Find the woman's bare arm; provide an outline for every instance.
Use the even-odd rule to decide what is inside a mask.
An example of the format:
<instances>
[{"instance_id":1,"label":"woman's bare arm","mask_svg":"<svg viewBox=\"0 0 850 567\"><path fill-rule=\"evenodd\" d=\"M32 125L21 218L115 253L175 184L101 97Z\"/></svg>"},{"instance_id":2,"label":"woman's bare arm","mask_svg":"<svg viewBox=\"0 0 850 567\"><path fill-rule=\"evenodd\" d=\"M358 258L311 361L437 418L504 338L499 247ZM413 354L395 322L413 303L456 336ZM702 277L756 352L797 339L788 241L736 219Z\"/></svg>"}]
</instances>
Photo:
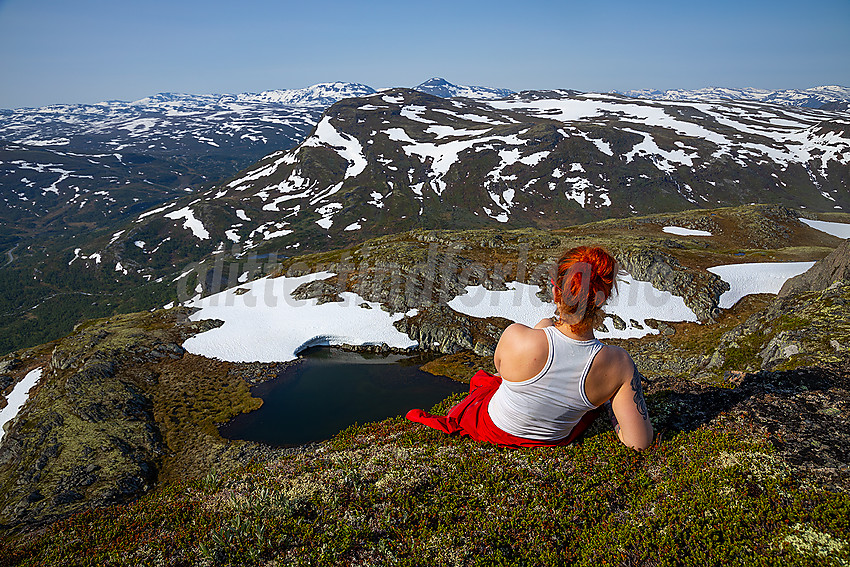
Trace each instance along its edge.
<instances>
[{"instance_id":1,"label":"woman's bare arm","mask_svg":"<svg viewBox=\"0 0 850 567\"><path fill-rule=\"evenodd\" d=\"M641 382L641 374L631 362L632 370L631 379L623 384L614 395L611 401L611 406L616 420L619 425L618 436L624 444L638 450L643 450L649 447L652 442L654 433L643 394Z\"/></svg>"}]
</instances>

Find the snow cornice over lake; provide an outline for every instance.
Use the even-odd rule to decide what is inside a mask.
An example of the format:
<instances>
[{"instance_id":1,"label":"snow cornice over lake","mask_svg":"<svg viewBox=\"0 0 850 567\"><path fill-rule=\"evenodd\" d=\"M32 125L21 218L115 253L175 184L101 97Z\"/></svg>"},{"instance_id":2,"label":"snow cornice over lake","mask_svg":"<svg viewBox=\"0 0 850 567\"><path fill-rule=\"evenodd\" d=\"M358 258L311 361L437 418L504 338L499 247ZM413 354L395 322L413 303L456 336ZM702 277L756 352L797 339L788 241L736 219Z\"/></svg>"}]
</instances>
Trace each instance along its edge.
<instances>
[{"instance_id":1,"label":"snow cornice over lake","mask_svg":"<svg viewBox=\"0 0 850 567\"><path fill-rule=\"evenodd\" d=\"M344 301L319 304L317 299L301 300L293 299L291 294L298 286L311 281L326 279L336 274L325 272L319 272L298 277L262 278L205 298L190 302L188 306L200 308L190 319L219 319L225 321L222 326L190 338L183 345L189 353L235 362L272 362L294 360L300 351L312 346L335 345L371 345L384 343L391 347L410 348L418 344L391 324L405 316L401 313L390 314L382 310L379 303L366 301L356 294L345 291L339 294ZM238 295L237 289L248 290Z\"/></svg>"},{"instance_id":2,"label":"snow cornice over lake","mask_svg":"<svg viewBox=\"0 0 850 567\"><path fill-rule=\"evenodd\" d=\"M319 272L299 277L262 278L205 298L191 301L187 304L200 310L191 316L191 320L218 319L225 321L222 326L187 339L183 346L191 353L236 362L270 362L294 360L302 350L312 346L333 345L385 345L398 348L412 348L419 345L394 327L393 323L416 312L389 314L378 303L366 301L355 293L340 292L343 301L319 304L317 299L297 300L292 298L292 292L303 283L331 278L333 273ZM697 317L680 296L657 290L650 283L639 281L627 274L618 280L619 292L611 297L605 307L607 331L597 333L600 338L637 338L659 332L647 325L647 319L674 322L681 321L698 322ZM537 286L511 281L506 291L492 291L479 286L466 286L466 292L447 303L455 311L476 317L501 317L530 326L555 313L555 305L539 300ZM720 308L732 307L742 296L755 293L777 293L786 279L807 271L815 262L792 262L724 265L708 269L730 284L731 289L720 297ZM625 329L615 329L611 315L617 315L626 325Z\"/></svg>"}]
</instances>

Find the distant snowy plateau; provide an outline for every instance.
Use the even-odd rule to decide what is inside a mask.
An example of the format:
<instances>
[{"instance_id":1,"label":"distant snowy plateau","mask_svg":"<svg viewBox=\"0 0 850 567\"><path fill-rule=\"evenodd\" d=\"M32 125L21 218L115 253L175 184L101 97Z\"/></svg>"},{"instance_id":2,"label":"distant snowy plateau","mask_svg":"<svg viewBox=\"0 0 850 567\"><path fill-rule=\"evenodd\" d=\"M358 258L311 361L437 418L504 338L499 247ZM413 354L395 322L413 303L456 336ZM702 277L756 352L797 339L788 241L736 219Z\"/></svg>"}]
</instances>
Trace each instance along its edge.
<instances>
[{"instance_id":1,"label":"distant snowy plateau","mask_svg":"<svg viewBox=\"0 0 850 567\"><path fill-rule=\"evenodd\" d=\"M839 86L822 86L801 90L796 89L772 90L749 88L738 89L718 87L714 87L692 90L677 89L669 90L654 90L650 89L621 91L619 93L631 97L668 100L712 101L727 99L738 100L745 100L811 108L821 108L829 110L842 110L847 111L850 107L850 88Z\"/></svg>"},{"instance_id":2,"label":"distant snowy plateau","mask_svg":"<svg viewBox=\"0 0 850 567\"><path fill-rule=\"evenodd\" d=\"M278 250L315 250L376 235L416 228L470 228L490 225L555 227L604 218L677 210L766 202L816 210L847 210L850 205L850 115L839 112L746 101L691 102L635 99L613 94L584 94L567 91L526 92L499 99L439 98L408 89L396 89L337 103L324 114L313 133L295 149L273 153L231 180L203 193L180 199L140 216L135 230L145 232L144 223L179 212L188 221L158 238L193 235L209 242L210 250L238 245L245 253L274 239ZM204 233L190 227L204 225Z\"/></svg>"},{"instance_id":3,"label":"distant snowy plateau","mask_svg":"<svg viewBox=\"0 0 850 567\"><path fill-rule=\"evenodd\" d=\"M228 176L274 150L293 147L306 138L326 107L343 98L374 93L368 86L346 83L327 83L303 89L234 95L188 95L165 93L132 102L113 101L96 104L57 105L33 109L0 110L0 186L6 206L23 217L37 218L62 208L76 220L91 220L91 216L101 222L150 207L177 191L196 188Z\"/></svg>"},{"instance_id":4,"label":"distant snowy plateau","mask_svg":"<svg viewBox=\"0 0 850 567\"><path fill-rule=\"evenodd\" d=\"M286 255L349 245L370 237L417 228L558 227L610 217L763 202L821 211L850 209L850 113L811 107L816 95L822 106L850 100L850 91L842 87L824 87L769 96L758 90L691 91L692 101L685 91L645 92L649 98L558 90L513 92L483 87L463 87L433 78L414 89L375 90L362 84L330 83L299 90L236 95L159 95L130 103L113 102L3 111L0 118L0 182L8 216L19 232L28 219L49 225L59 236L77 221L86 229L67 240L67 261L78 266L102 266L149 279L167 277L190 262L210 254L280 253ZM246 146L266 156L251 165L242 162ZM207 164L217 164L220 182L201 173Z\"/></svg>"}]
</instances>

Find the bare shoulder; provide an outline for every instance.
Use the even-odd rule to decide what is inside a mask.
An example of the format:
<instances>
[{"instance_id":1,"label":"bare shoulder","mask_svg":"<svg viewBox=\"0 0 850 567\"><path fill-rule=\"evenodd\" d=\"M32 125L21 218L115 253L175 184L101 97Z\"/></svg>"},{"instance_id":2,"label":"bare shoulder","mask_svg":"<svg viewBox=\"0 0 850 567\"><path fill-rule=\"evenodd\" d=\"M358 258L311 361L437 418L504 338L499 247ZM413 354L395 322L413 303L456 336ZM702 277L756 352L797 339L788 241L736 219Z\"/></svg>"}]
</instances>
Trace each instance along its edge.
<instances>
[{"instance_id":1,"label":"bare shoulder","mask_svg":"<svg viewBox=\"0 0 850 567\"><path fill-rule=\"evenodd\" d=\"M539 342L543 335L540 329L531 328L521 323L513 323L504 330L499 341L499 345L518 349L526 348L531 344Z\"/></svg>"},{"instance_id":2,"label":"bare shoulder","mask_svg":"<svg viewBox=\"0 0 850 567\"><path fill-rule=\"evenodd\" d=\"M611 398L623 385L628 384L632 377L634 370L634 364L628 352L618 346L605 345L595 357L589 371L585 385L586 394L590 402L598 406Z\"/></svg>"},{"instance_id":3,"label":"bare shoulder","mask_svg":"<svg viewBox=\"0 0 850 567\"><path fill-rule=\"evenodd\" d=\"M631 377L632 371L634 364L630 356L626 350L620 347L611 345L605 345L597 355L594 362L606 367L618 374L622 372Z\"/></svg>"},{"instance_id":4,"label":"bare shoulder","mask_svg":"<svg viewBox=\"0 0 850 567\"><path fill-rule=\"evenodd\" d=\"M533 376L542 369L548 354L548 342L545 335L545 331L528 327L522 324L514 323L505 329L498 343L494 356L494 362L497 369L504 379L511 381L521 381Z\"/></svg>"}]
</instances>

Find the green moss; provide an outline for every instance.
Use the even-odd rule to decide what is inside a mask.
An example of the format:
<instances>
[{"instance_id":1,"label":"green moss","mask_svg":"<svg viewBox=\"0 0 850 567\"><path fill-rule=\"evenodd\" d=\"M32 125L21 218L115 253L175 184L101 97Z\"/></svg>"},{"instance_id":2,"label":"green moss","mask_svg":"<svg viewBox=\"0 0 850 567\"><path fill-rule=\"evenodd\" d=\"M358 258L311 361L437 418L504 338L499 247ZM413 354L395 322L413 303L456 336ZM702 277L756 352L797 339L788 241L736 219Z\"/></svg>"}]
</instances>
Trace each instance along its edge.
<instances>
[{"instance_id":1,"label":"green moss","mask_svg":"<svg viewBox=\"0 0 850 567\"><path fill-rule=\"evenodd\" d=\"M850 560L850 495L804 489L775 454L771 442L730 419L723 424L687 432L670 432L664 443L640 454L622 446L610 431L588 437L581 445L515 451L454 438L398 418L350 428L316 449L195 482L173 482L130 506L85 512L36 535L6 539L0 547L7 564L34 565L149 565L172 563L239 565L425 565L616 565L629 564L686 565L724 564L735 565L841 564ZM443 411L457 399L451 398L432 411ZM664 401L649 397L654 408Z\"/></svg>"},{"instance_id":2,"label":"green moss","mask_svg":"<svg viewBox=\"0 0 850 567\"><path fill-rule=\"evenodd\" d=\"M730 346L724 352L725 359L719 370L722 372L727 370L746 371L754 371L760 368L761 360L758 356L765 342L765 333L757 332L742 337Z\"/></svg>"}]
</instances>

